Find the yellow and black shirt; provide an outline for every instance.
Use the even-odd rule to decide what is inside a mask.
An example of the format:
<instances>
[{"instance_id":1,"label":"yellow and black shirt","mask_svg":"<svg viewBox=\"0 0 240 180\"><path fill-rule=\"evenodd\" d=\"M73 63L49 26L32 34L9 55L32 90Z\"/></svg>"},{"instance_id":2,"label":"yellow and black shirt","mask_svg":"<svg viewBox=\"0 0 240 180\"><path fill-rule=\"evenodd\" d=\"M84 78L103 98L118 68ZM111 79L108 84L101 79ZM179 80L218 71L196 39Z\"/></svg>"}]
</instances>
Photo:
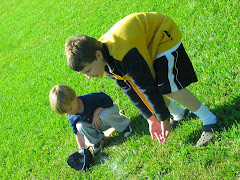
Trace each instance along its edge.
<instances>
[{"instance_id":1,"label":"yellow and black shirt","mask_svg":"<svg viewBox=\"0 0 240 180\"><path fill-rule=\"evenodd\" d=\"M103 55L108 64L105 69L108 75L112 76L123 91L146 119L155 113L157 120L166 120L169 116L169 112L161 95L158 90L157 84L155 80L155 72L153 67L153 63L156 56L172 48L181 41L182 34L174 21L166 15L153 12L151 13L137 13L129 15L118 22L105 34L99 39L103 44Z\"/></svg>"}]
</instances>

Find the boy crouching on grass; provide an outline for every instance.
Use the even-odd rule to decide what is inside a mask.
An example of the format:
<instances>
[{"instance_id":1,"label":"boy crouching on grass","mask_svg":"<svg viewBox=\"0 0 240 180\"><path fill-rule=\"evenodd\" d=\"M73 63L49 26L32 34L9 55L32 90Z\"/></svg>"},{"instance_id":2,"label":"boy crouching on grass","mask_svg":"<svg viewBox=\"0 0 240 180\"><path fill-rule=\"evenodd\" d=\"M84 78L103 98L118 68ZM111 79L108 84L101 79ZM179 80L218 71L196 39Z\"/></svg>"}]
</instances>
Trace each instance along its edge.
<instances>
[{"instance_id":1,"label":"boy crouching on grass","mask_svg":"<svg viewBox=\"0 0 240 180\"><path fill-rule=\"evenodd\" d=\"M123 132L124 137L128 137L132 131L129 119L124 116L119 114L118 106L115 103L114 105L112 100L109 96L102 92L83 95L77 97L75 91L70 86L66 85L57 85L51 89L49 96L50 104L52 108L56 113L63 114L67 114L69 122L74 134L76 135L76 139L79 149L85 148L85 142L84 135L90 143L94 144L94 154L100 151L104 143L103 139L105 134L102 132L112 127L116 129L119 132Z\"/></svg>"}]
</instances>

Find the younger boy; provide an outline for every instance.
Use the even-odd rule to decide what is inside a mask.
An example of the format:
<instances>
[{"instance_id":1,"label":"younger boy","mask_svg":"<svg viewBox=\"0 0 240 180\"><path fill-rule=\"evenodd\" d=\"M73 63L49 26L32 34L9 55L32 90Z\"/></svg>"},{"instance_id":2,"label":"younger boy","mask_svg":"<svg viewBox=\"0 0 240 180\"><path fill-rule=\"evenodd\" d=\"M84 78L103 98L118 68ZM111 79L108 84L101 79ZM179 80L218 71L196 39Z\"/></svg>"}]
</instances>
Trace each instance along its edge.
<instances>
[{"instance_id":1,"label":"younger boy","mask_svg":"<svg viewBox=\"0 0 240 180\"><path fill-rule=\"evenodd\" d=\"M83 95L77 97L75 91L70 86L66 85L57 85L51 89L49 96L50 104L52 108L56 113L68 115L69 122L73 132L76 136L76 139L79 149L85 148L85 142L84 135L90 143L94 144L94 152L95 154L100 151L103 146L103 140L104 136L103 131L104 131L112 127L116 129L119 132L123 132L124 137L128 137L132 131L129 120L124 116L119 114L118 106L115 103L114 105L112 100L109 96L102 92L98 93L94 93Z\"/></svg>"}]
</instances>

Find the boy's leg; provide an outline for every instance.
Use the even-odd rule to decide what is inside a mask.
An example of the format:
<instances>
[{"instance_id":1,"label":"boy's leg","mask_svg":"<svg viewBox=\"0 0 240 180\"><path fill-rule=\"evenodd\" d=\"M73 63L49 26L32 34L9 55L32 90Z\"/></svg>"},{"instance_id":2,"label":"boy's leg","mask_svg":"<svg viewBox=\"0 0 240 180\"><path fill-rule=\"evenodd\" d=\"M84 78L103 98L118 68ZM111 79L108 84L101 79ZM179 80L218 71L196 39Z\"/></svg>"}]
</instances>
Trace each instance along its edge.
<instances>
[{"instance_id":1,"label":"boy's leg","mask_svg":"<svg viewBox=\"0 0 240 180\"><path fill-rule=\"evenodd\" d=\"M163 94L175 100L183 105L189 109L199 117L203 122L203 133L201 138L208 139L207 141L201 141L207 144L209 139L211 140L211 138L205 138L204 129L211 129L213 126L215 129L215 125L218 124L218 118L205 107L190 91L185 88L192 83L198 80L195 72L191 62L182 44L180 43L170 50L165 52L161 54L156 57L154 63L154 67L156 74L156 80L158 84L158 87L160 94Z\"/></svg>"},{"instance_id":2,"label":"boy's leg","mask_svg":"<svg viewBox=\"0 0 240 180\"><path fill-rule=\"evenodd\" d=\"M188 112L189 112L188 110L181 107L168 98L167 99L164 95L163 98L168 109L170 113L173 117L172 119L175 121L179 121L183 119L183 118L188 116Z\"/></svg>"},{"instance_id":3,"label":"boy's leg","mask_svg":"<svg viewBox=\"0 0 240 180\"><path fill-rule=\"evenodd\" d=\"M164 96L163 97L171 115L173 116L172 120L178 121L188 116L189 112L187 109L184 109L176 104L172 101L165 97L164 98L165 95L179 90L187 86L192 83L197 81L197 78L191 62L182 44L183 43L180 43L176 45L176 46L169 50L157 56L154 61L154 68L156 75L156 81L158 85L158 89L160 94ZM176 123L173 124L177 124L177 121Z\"/></svg>"},{"instance_id":4,"label":"boy's leg","mask_svg":"<svg viewBox=\"0 0 240 180\"><path fill-rule=\"evenodd\" d=\"M117 105L115 103L112 107L103 109L100 113L99 116L103 123L103 124L100 128L100 129L105 130L107 130L103 128L107 127L111 127L115 128L118 132L122 132L128 127L130 123L129 119L124 116L119 114L119 110Z\"/></svg>"},{"instance_id":5,"label":"boy's leg","mask_svg":"<svg viewBox=\"0 0 240 180\"><path fill-rule=\"evenodd\" d=\"M185 88L178 91L168 94L166 95L169 97L175 100L183 105L189 109L201 119L204 125L214 124L217 123L217 117L202 104L188 89Z\"/></svg>"},{"instance_id":6,"label":"boy's leg","mask_svg":"<svg viewBox=\"0 0 240 180\"><path fill-rule=\"evenodd\" d=\"M77 130L86 137L89 142L93 144L97 144L103 139L104 135L105 134L101 131L97 130L98 129L93 128L91 123L83 122L78 122L76 125Z\"/></svg>"},{"instance_id":7,"label":"boy's leg","mask_svg":"<svg viewBox=\"0 0 240 180\"><path fill-rule=\"evenodd\" d=\"M201 104L201 103L188 89L184 88L180 90L178 90L178 91L167 94L165 95L175 100L180 103L184 106L188 108L193 112L195 112L200 108Z\"/></svg>"},{"instance_id":8,"label":"boy's leg","mask_svg":"<svg viewBox=\"0 0 240 180\"><path fill-rule=\"evenodd\" d=\"M178 91L168 94L166 95L169 97L177 101L189 109L198 116L202 120L204 125L214 124L217 123L217 119L215 115L210 111L187 89L185 88Z\"/></svg>"},{"instance_id":9,"label":"boy's leg","mask_svg":"<svg viewBox=\"0 0 240 180\"><path fill-rule=\"evenodd\" d=\"M203 131L202 135L198 141L197 144L197 146L207 145L214 137L213 134L213 130L215 130L219 129L219 118L210 111L187 89L185 88L178 91L168 94L166 95L169 97L177 101L189 109L201 119L203 123Z\"/></svg>"}]
</instances>

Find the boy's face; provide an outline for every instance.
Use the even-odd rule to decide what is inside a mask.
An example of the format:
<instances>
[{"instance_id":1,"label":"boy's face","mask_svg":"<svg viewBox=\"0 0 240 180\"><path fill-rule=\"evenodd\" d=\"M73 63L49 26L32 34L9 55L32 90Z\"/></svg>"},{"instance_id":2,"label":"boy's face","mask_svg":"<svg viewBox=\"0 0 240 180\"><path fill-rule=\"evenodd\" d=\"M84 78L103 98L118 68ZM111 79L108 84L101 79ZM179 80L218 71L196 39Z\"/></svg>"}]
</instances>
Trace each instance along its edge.
<instances>
[{"instance_id":1,"label":"boy's face","mask_svg":"<svg viewBox=\"0 0 240 180\"><path fill-rule=\"evenodd\" d=\"M64 114L70 115L74 115L79 111L80 107L78 98L76 97L73 102L69 105L66 105L64 109L66 109L66 113Z\"/></svg>"},{"instance_id":2,"label":"boy's face","mask_svg":"<svg viewBox=\"0 0 240 180\"><path fill-rule=\"evenodd\" d=\"M99 51L97 51L96 54L96 60L91 63L86 64L86 65L83 70L78 72L78 73L83 74L88 78L102 78L104 74L105 70L105 67L106 63L101 52Z\"/></svg>"}]
</instances>

